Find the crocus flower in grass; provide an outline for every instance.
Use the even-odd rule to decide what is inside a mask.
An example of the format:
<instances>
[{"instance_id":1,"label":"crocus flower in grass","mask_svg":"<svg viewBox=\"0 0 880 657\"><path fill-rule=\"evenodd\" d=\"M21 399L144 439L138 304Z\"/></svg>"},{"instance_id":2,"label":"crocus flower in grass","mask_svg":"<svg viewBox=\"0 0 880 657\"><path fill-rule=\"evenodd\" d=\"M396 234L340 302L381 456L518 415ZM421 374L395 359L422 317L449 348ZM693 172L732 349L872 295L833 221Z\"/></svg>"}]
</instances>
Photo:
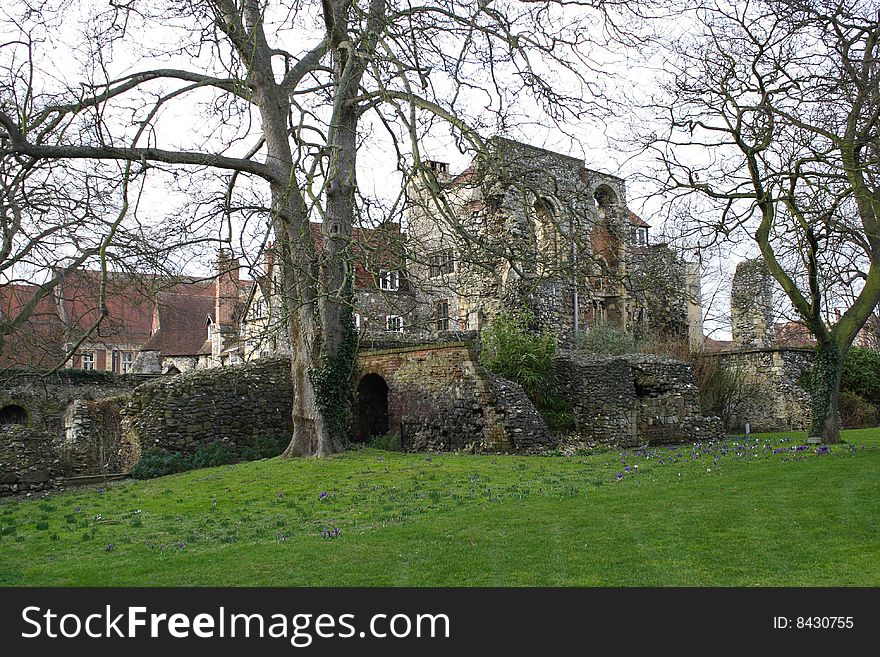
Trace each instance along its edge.
<instances>
[{"instance_id":1,"label":"crocus flower in grass","mask_svg":"<svg viewBox=\"0 0 880 657\"><path fill-rule=\"evenodd\" d=\"M325 492L321 492L319 496L319 500L323 500L322 501L329 497L329 496L328 492L324 491Z\"/></svg>"}]
</instances>

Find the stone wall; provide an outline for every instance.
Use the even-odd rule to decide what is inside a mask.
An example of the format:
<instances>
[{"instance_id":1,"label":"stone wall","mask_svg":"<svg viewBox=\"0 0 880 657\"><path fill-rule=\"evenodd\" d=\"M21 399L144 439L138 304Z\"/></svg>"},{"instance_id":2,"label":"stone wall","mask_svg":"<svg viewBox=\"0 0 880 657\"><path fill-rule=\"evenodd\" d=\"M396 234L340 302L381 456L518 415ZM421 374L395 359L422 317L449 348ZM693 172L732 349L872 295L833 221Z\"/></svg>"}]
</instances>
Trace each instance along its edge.
<instances>
[{"instance_id":1,"label":"stone wall","mask_svg":"<svg viewBox=\"0 0 880 657\"><path fill-rule=\"evenodd\" d=\"M549 445L551 437L545 423L519 385L487 372L480 366L467 343L450 343L364 352L359 355L358 372L353 385L357 388L368 375L380 375L387 386L387 432L399 434L403 448L409 450L457 450L523 452ZM366 439L364 424L369 421L363 398L355 396L353 435Z\"/></svg>"},{"instance_id":2,"label":"stone wall","mask_svg":"<svg viewBox=\"0 0 880 657\"><path fill-rule=\"evenodd\" d=\"M740 389L729 411L729 429L742 433L747 421L752 432L764 432L809 429L811 405L809 392L800 386L799 382L812 365L814 353L812 349L797 348L769 349L751 349L706 354L716 360L719 366L727 369L732 379Z\"/></svg>"},{"instance_id":3,"label":"stone wall","mask_svg":"<svg viewBox=\"0 0 880 657\"><path fill-rule=\"evenodd\" d=\"M60 461L53 447L53 436L45 431L20 425L0 425L0 495L4 495L36 491L51 487L53 479L63 474Z\"/></svg>"},{"instance_id":4,"label":"stone wall","mask_svg":"<svg viewBox=\"0 0 880 657\"><path fill-rule=\"evenodd\" d=\"M574 411L578 436L589 441L626 446L649 444L676 443L720 438L723 434L719 419L702 415L692 369L687 363L659 357L644 355L612 357L572 353L563 353L556 360L556 373L565 384L564 388Z\"/></svg>"},{"instance_id":5,"label":"stone wall","mask_svg":"<svg viewBox=\"0 0 880 657\"><path fill-rule=\"evenodd\" d=\"M42 489L51 485L53 479L81 475L94 475L118 472L120 467L119 421L118 414L120 403L107 401L125 395L147 379L136 376L71 370L50 374L39 372L6 372L0 386L0 409L12 405L24 410L24 422L0 427L0 494Z\"/></svg>"},{"instance_id":6,"label":"stone wall","mask_svg":"<svg viewBox=\"0 0 880 657\"><path fill-rule=\"evenodd\" d=\"M737 266L732 282L731 293L731 317L733 348L767 348L773 345L775 337L775 326L773 318L773 297L774 281L762 259L741 261Z\"/></svg>"},{"instance_id":7,"label":"stone wall","mask_svg":"<svg viewBox=\"0 0 880 657\"><path fill-rule=\"evenodd\" d=\"M250 446L259 438L279 439L292 435L292 385L290 375L290 361L285 358L273 358L240 365L200 370L161 379L136 388L122 411L123 468L129 471L144 450L154 447L190 455L204 444L217 441L225 443L238 450Z\"/></svg>"}]
</instances>

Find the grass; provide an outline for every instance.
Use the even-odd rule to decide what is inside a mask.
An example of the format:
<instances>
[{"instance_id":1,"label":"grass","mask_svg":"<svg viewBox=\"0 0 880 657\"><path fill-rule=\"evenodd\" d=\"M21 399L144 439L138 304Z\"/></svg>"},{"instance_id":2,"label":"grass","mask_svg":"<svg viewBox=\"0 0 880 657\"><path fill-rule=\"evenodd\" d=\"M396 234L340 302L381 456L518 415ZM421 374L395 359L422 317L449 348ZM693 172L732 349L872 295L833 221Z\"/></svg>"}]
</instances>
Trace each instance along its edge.
<instances>
[{"instance_id":1,"label":"grass","mask_svg":"<svg viewBox=\"0 0 880 657\"><path fill-rule=\"evenodd\" d=\"M454 454L408 454L366 448L323 460L267 460L195 471L143 482L127 481L54 493L44 499L0 501L0 583L7 585L472 585L701 586L806 585L811 586L880 585L880 433L879 429L844 432L846 443L819 455L813 446L796 451L803 434L768 434L720 443L645 450L597 452L572 456L481 456Z\"/></svg>"}]
</instances>

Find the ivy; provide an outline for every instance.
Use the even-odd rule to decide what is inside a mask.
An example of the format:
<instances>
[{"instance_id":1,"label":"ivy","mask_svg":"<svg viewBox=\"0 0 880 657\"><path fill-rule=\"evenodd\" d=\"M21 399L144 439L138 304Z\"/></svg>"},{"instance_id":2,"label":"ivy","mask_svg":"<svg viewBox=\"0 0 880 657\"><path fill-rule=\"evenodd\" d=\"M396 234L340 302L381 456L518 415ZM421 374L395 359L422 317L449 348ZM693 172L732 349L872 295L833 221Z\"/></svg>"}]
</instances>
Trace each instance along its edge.
<instances>
[{"instance_id":1,"label":"ivy","mask_svg":"<svg viewBox=\"0 0 880 657\"><path fill-rule=\"evenodd\" d=\"M835 345L818 346L810 376L810 388L812 404L812 413L810 435L822 435L830 408L832 395L837 386L841 368L840 352Z\"/></svg>"},{"instance_id":2,"label":"ivy","mask_svg":"<svg viewBox=\"0 0 880 657\"><path fill-rule=\"evenodd\" d=\"M330 435L341 440L347 435L350 405L351 383L358 346L358 338L351 307L346 306L342 314L341 320L343 336L336 354L329 354L323 350L320 357L321 365L309 371L309 377L315 392L317 407L327 426Z\"/></svg>"}]
</instances>

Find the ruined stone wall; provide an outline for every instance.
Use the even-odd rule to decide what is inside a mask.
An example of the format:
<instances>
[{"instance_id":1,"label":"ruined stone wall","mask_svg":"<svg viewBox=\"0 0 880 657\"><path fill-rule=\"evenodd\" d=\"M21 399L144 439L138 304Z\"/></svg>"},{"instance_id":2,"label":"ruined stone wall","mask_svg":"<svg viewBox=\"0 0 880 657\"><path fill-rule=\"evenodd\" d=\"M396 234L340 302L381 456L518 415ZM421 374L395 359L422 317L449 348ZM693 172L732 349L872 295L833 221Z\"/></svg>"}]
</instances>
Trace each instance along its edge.
<instances>
[{"instance_id":1,"label":"ruined stone wall","mask_svg":"<svg viewBox=\"0 0 880 657\"><path fill-rule=\"evenodd\" d=\"M85 372L72 370L49 374L37 372L8 372L0 385L0 409L12 404L25 410L24 423L0 427L0 494L31 491L49 487L56 478L80 475L93 475L118 472L120 451L117 402L104 401L122 396L144 381L143 377L97 372Z\"/></svg>"},{"instance_id":2,"label":"ruined stone wall","mask_svg":"<svg viewBox=\"0 0 880 657\"><path fill-rule=\"evenodd\" d=\"M744 260L737 265L731 288L731 317L733 348L766 348L772 346L775 338L775 327L773 317L773 297L774 281L762 259Z\"/></svg>"},{"instance_id":3,"label":"ruined stone wall","mask_svg":"<svg viewBox=\"0 0 880 657\"><path fill-rule=\"evenodd\" d=\"M63 474L59 457L53 447L53 436L45 431L21 425L0 425L0 495L4 495L36 491L51 487L53 479Z\"/></svg>"},{"instance_id":4,"label":"ruined stone wall","mask_svg":"<svg viewBox=\"0 0 880 657\"><path fill-rule=\"evenodd\" d=\"M573 353L565 353L556 358L556 370L574 411L577 436L590 441L625 446L686 442L722 438L719 418L703 417L692 369L687 363L654 356L642 355L611 357Z\"/></svg>"},{"instance_id":5,"label":"ruined stone wall","mask_svg":"<svg viewBox=\"0 0 880 657\"><path fill-rule=\"evenodd\" d=\"M365 352L360 355L355 387L367 374L379 374L388 385L388 430L401 436L401 445L407 450L460 450L522 452L548 445L552 441L546 425L520 386L483 370L465 342ZM354 424L361 421L357 399L354 411ZM358 425L352 431L358 434Z\"/></svg>"},{"instance_id":6,"label":"ruined stone wall","mask_svg":"<svg viewBox=\"0 0 880 657\"><path fill-rule=\"evenodd\" d=\"M699 282L694 283L693 275L689 276L687 265L668 245L658 245L633 248L629 255L629 274L628 287L636 302L634 306L646 309L646 316L641 319L631 317L633 332L637 339L688 342L689 334L691 304L698 305L700 299L689 296L695 283L698 295Z\"/></svg>"},{"instance_id":7,"label":"ruined stone wall","mask_svg":"<svg viewBox=\"0 0 880 657\"><path fill-rule=\"evenodd\" d=\"M292 434L292 388L289 358L272 358L234 366L199 370L154 381L135 388L121 413L123 440L122 467L127 471L135 464L144 450L154 447L190 455L201 446L211 442L222 442L239 451L259 438L281 439Z\"/></svg>"},{"instance_id":8,"label":"ruined stone wall","mask_svg":"<svg viewBox=\"0 0 880 657\"><path fill-rule=\"evenodd\" d=\"M727 369L739 389L730 408L730 431L743 432L747 421L752 432L764 432L809 429L811 410L810 394L799 383L812 364L814 353L812 349L788 348L784 349L754 349L715 353L706 355L715 359L719 366Z\"/></svg>"}]
</instances>

